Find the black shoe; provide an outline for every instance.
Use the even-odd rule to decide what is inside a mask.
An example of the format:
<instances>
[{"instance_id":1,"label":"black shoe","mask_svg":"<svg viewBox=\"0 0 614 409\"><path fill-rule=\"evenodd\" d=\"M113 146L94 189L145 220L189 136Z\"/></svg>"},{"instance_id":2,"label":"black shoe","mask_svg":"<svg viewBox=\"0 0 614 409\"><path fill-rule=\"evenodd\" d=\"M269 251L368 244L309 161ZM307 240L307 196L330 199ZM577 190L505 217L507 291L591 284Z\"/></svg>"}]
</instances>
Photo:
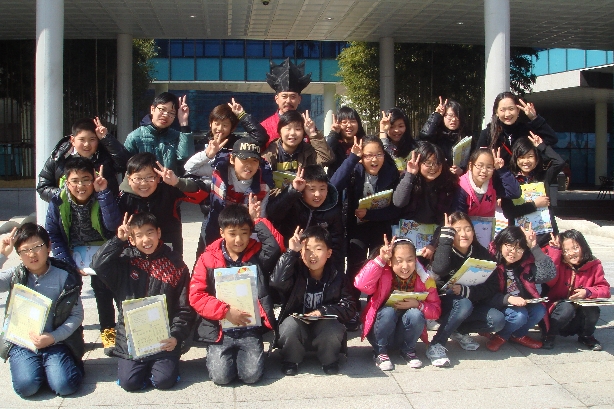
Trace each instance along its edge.
<instances>
[{"instance_id":1,"label":"black shoe","mask_svg":"<svg viewBox=\"0 0 614 409\"><path fill-rule=\"evenodd\" d=\"M334 362L334 363L328 365L324 365L323 368L324 373L328 375L335 375L339 373L339 366L338 362Z\"/></svg>"},{"instance_id":2,"label":"black shoe","mask_svg":"<svg viewBox=\"0 0 614 409\"><path fill-rule=\"evenodd\" d=\"M601 351L602 349L600 342L592 335L590 336L578 336L578 341L584 345L588 348L594 351Z\"/></svg>"},{"instance_id":3,"label":"black shoe","mask_svg":"<svg viewBox=\"0 0 614 409\"><path fill-rule=\"evenodd\" d=\"M542 348L545 349L549 350L554 348L555 342L555 336L553 335L547 335L542 338Z\"/></svg>"},{"instance_id":4,"label":"black shoe","mask_svg":"<svg viewBox=\"0 0 614 409\"><path fill-rule=\"evenodd\" d=\"M282 372L286 375L288 376L292 376L297 375L298 371L298 364L290 362L283 362L282 365Z\"/></svg>"}]
</instances>

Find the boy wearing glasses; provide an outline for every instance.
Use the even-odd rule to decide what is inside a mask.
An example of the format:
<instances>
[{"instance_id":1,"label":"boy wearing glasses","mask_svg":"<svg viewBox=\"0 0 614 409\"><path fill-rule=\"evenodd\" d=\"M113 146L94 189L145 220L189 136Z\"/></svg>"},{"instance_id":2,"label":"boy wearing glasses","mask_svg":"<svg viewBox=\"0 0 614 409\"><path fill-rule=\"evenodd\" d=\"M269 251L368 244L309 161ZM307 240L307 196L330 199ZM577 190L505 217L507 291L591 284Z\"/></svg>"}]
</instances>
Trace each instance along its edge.
<instances>
[{"instance_id":1,"label":"boy wearing glasses","mask_svg":"<svg viewBox=\"0 0 614 409\"><path fill-rule=\"evenodd\" d=\"M131 214L149 212L157 218L160 225L162 241L172 246L179 254L183 254L183 246L182 227L180 214L177 210L180 201L186 201L192 203L199 203L207 197L207 193L199 188L194 180L186 178L179 178L172 170L162 166L153 153L143 152L133 156L127 163L127 175L120 187L120 192L118 203L121 214L127 213Z\"/></svg>"},{"instance_id":2,"label":"boy wearing glasses","mask_svg":"<svg viewBox=\"0 0 614 409\"><path fill-rule=\"evenodd\" d=\"M127 136L124 146L132 155L143 152L148 152L154 154L158 161L166 168L177 172L177 161L185 161L195 153L194 140L188 123L189 111L185 96L179 98L173 94L164 92L154 99L150 108L150 115L142 120L141 126ZM176 117L179 121L180 131L170 128Z\"/></svg>"},{"instance_id":3,"label":"boy wearing glasses","mask_svg":"<svg viewBox=\"0 0 614 409\"><path fill-rule=\"evenodd\" d=\"M93 163L88 159L80 157L74 157L65 162L65 185L50 201L46 218L46 226L51 242L51 249L55 258L62 260L75 268L78 268L73 256L74 249L79 246L99 246L114 235L114 232L121 223L121 218L118 206L112 193L108 188L107 180L102 176L105 168L101 165L99 174L96 174ZM102 341L105 354L111 356L115 343L115 309L113 305L113 294L99 279L95 274L91 278L91 284L96 300ZM80 268L81 275L88 275Z\"/></svg>"},{"instance_id":4,"label":"boy wearing glasses","mask_svg":"<svg viewBox=\"0 0 614 409\"><path fill-rule=\"evenodd\" d=\"M4 331L0 336L0 357L5 360L9 359L13 388L18 395L23 398L34 395L46 383L55 394L62 396L69 395L79 390L84 373L83 364L81 360L85 350L84 345L82 324L84 316L83 306L80 297L82 281L75 268L59 260L49 257L50 239L45 229L33 223L26 223L19 228L15 228L0 241L0 267L3 265L14 247L22 262L16 267L0 272L0 292L9 292L6 300L10 300L11 293L15 284L21 284L49 298L53 301L41 335L30 331L29 337L36 348L37 352L14 344L4 339ZM10 308L7 301L6 312Z\"/></svg>"}]
</instances>

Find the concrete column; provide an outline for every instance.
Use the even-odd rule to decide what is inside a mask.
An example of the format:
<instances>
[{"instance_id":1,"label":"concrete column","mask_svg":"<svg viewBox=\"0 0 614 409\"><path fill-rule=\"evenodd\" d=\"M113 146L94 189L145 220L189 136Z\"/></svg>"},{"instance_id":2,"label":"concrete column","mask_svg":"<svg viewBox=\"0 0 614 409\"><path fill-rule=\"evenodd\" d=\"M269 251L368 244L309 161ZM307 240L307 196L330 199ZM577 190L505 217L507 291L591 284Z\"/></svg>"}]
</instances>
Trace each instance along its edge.
<instances>
[{"instance_id":1,"label":"concrete column","mask_svg":"<svg viewBox=\"0 0 614 409\"><path fill-rule=\"evenodd\" d=\"M117 136L119 141L123 143L128 135L133 129L133 107L132 84L132 36L129 34L118 34L117 41L117 96L116 100L117 106Z\"/></svg>"},{"instance_id":2,"label":"concrete column","mask_svg":"<svg viewBox=\"0 0 614 409\"><path fill-rule=\"evenodd\" d=\"M599 176L608 176L607 161L608 157L607 142L607 102L596 102L595 107L595 142L596 140L595 149L595 175L594 179L597 186L600 186Z\"/></svg>"},{"instance_id":3,"label":"concrete column","mask_svg":"<svg viewBox=\"0 0 614 409\"><path fill-rule=\"evenodd\" d=\"M323 100L324 122L324 126L323 131L324 135L328 135L330 131L332 124L333 119L332 118L335 113L336 107L335 100L335 96L336 86L333 84L324 84Z\"/></svg>"},{"instance_id":4,"label":"concrete column","mask_svg":"<svg viewBox=\"0 0 614 409\"><path fill-rule=\"evenodd\" d=\"M485 112L484 127L489 122L492 115L492 106L495 99L496 95L502 92L509 91L510 83L510 7L509 0L484 0L484 7L485 33Z\"/></svg>"},{"instance_id":5,"label":"concrete column","mask_svg":"<svg viewBox=\"0 0 614 409\"><path fill-rule=\"evenodd\" d=\"M64 133L63 126L63 51L64 17L64 0L56 0L52 2L47 0L36 0L36 38L35 83L35 151L36 175L38 175L54 147ZM47 211L47 203L36 194L36 200L37 222L44 226L45 218Z\"/></svg>"},{"instance_id":6,"label":"concrete column","mask_svg":"<svg viewBox=\"0 0 614 409\"><path fill-rule=\"evenodd\" d=\"M169 86L168 88L168 83L155 83L154 86L154 91L156 96L159 95L164 92L168 92Z\"/></svg>"},{"instance_id":7,"label":"concrete column","mask_svg":"<svg viewBox=\"0 0 614 409\"><path fill-rule=\"evenodd\" d=\"M395 74L394 51L394 39L391 37L382 37L379 42L379 58L380 80L380 110L387 110L395 106Z\"/></svg>"}]
</instances>

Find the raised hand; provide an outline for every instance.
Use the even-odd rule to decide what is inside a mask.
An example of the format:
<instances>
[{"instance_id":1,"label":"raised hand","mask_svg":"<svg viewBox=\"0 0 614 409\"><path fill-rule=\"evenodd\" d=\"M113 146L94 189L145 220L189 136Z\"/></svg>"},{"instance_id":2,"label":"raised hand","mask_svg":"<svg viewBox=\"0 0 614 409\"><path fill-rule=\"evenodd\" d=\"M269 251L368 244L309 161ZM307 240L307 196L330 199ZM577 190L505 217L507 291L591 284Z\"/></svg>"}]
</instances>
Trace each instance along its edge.
<instances>
[{"instance_id":1,"label":"raised hand","mask_svg":"<svg viewBox=\"0 0 614 409\"><path fill-rule=\"evenodd\" d=\"M296 190L300 192L301 192L305 189L306 185L306 181L303 177L304 172L304 168L303 168L299 165L296 175L293 181L292 182L292 187Z\"/></svg>"},{"instance_id":2,"label":"raised hand","mask_svg":"<svg viewBox=\"0 0 614 409\"><path fill-rule=\"evenodd\" d=\"M255 220L261 217L261 201L258 201L257 197L251 193L249 193L248 200L248 211L252 220Z\"/></svg>"},{"instance_id":3,"label":"raised hand","mask_svg":"<svg viewBox=\"0 0 614 409\"><path fill-rule=\"evenodd\" d=\"M172 186L176 186L179 181L179 179L176 175L173 170L166 168L158 161L157 160L157 164L161 170L154 168L153 169L158 175L162 177L162 181L167 184Z\"/></svg>"},{"instance_id":4,"label":"raised hand","mask_svg":"<svg viewBox=\"0 0 614 409\"><path fill-rule=\"evenodd\" d=\"M107 134L108 132L107 128L103 125L98 117L94 117L94 123L96 127L95 130L96 136L100 139L104 138Z\"/></svg>"},{"instance_id":5,"label":"raised hand","mask_svg":"<svg viewBox=\"0 0 614 409\"><path fill-rule=\"evenodd\" d=\"M392 257L392 243L396 240L396 236L393 236L392 241L388 242L386 233L385 235L384 233L384 244L381 246L379 256L384 262L384 263L388 263Z\"/></svg>"},{"instance_id":6,"label":"raised hand","mask_svg":"<svg viewBox=\"0 0 614 409\"><path fill-rule=\"evenodd\" d=\"M500 156L501 147L499 147L496 152L494 149L492 149L492 153L494 158L494 165L495 169L501 169L505 164L504 159Z\"/></svg>"},{"instance_id":7,"label":"raised hand","mask_svg":"<svg viewBox=\"0 0 614 409\"><path fill-rule=\"evenodd\" d=\"M228 143L229 139L227 138L222 141L220 135L214 135L207 145L205 150L205 154L209 159L213 159L222 148Z\"/></svg>"},{"instance_id":8,"label":"raised hand","mask_svg":"<svg viewBox=\"0 0 614 409\"><path fill-rule=\"evenodd\" d=\"M523 231L527 240L527 243L530 249L531 249L537 245L536 233L533 230L530 224L530 222L527 222L528 226L524 228L523 227Z\"/></svg>"},{"instance_id":9,"label":"raised hand","mask_svg":"<svg viewBox=\"0 0 614 409\"><path fill-rule=\"evenodd\" d=\"M439 105L436 107L435 112L436 112L443 116L445 115L445 107L448 101L447 99L444 101L442 101L442 97L440 95L439 97Z\"/></svg>"},{"instance_id":10,"label":"raised hand","mask_svg":"<svg viewBox=\"0 0 614 409\"><path fill-rule=\"evenodd\" d=\"M316 125L314 121L310 118L308 109L306 110L304 114L301 114L304 119L305 127L305 131L309 137L313 136L317 133L316 130Z\"/></svg>"},{"instance_id":11,"label":"raised hand","mask_svg":"<svg viewBox=\"0 0 614 409\"><path fill-rule=\"evenodd\" d=\"M107 189L108 183L106 179L104 178L103 173L103 167L102 163L99 170L97 173L93 183L94 188L95 192L100 192L106 189Z\"/></svg>"},{"instance_id":12,"label":"raised hand","mask_svg":"<svg viewBox=\"0 0 614 409\"><path fill-rule=\"evenodd\" d=\"M14 247L14 244L16 240L15 236L16 230L17 232L17 227L14 227L8 235L3 236L1 240L0 241L0 254L1 254L8 258Z\"/></svg>"},{"instance_id":13,"label":"raised hand","mask_svg":"<svg viewBox=\"0 0 614 409\"><path fill-rule=\"evenodd\" d=\"M362 152L363 146L362 139L359 140L357 136L354 136L354 141L353 145L351 149L351 153L352 153L359 157L362 157Z\"/></svg>"},{"instance_id":14,"label":"raised hand","mask_svg":"<svg viewBox=\"0 0 614 409\"><path fill-rule=\"evenodd\" d=\"M179 106L177 110L177 117L181 126L187 126L188 124L189 111L189 107L187 103L187 97L185 94L183 97L179 97Z\"/></svg>"},{"instance_id":15,"label":"raised hand","mask_svg":"<svg viewBox=\"0 0 614 409\"><path fill-rule=\"evenodd\" d=\"M391 123L391 113L388 114L387 115L385 111L382 111L382 118L380 121L380 138L382 133L387 133L390 127Z\"/></svg>"},{"instance_id":16,"label":"raised hand","mask_svg":"<svg viewBox=\"0 0 614 409\"><path fill-rule=\"evenodd\" d=\"M452 225L450 221L450 218L448 214L446 213L444 213L444 227L451 227Z\"/></svg>"},{"instance_id":17,"label":"raised hand","mask_svg":"<svg viewBox=\"0 0 614 409\"><path fill-rule=\"evenodd\" d=\"M302 251L302 244L301 237L300 237L303 231L300 227L301 226L297 226L292 237L289 240L288 248L291 250L298 252Z\"/></svg>"},{"instance_id":18,"label":"raised hand","mask_svg":"<svg viewBox=\"0 0 614 409\"><path fill-rule=\"evenodd\" d=\"M535 108L533 103L526 103L521 99L519 99L520 104L515 106L523 111L531 121L535 119L537 116Z\"/></svg>"},{"instance_id":19,"label":"raised hand","mask_svg":"<svg viewBox=\"0 0 614 409\"><path fill-rule=\"evenodd\" d=\"M410 158L407 163L406 167L406 171L414 175L417 175L419 171L420 167L419 163L421 156L420 154L417 154L417 156L415 151L412 151L411 154Z\"/></svg>"},{"instance_id":20,"label":"raised hand","mask_svg":"<svg viewBox=\"0 0 614 409\"><path fill-rule=\"evenodd\" d=\"M341 133L341 124L338 122L335 114L332 115L332 120L331 131L338 133Z\"/></svg>"},{"instance_id":21,"label":"raised hand","mask_svg":"<svg viewBox=\"0 0 614 409\"><path fill-rule=\"evenodd\" d=\"M528 137L535 147L538 147L543 141L541 137L535 134L531 131L530 130L530 134Z\"/></svg>"},{"instance_id":22,"label":"raised hand","mask_svg":"<svg viewBox=\"0 0 614 409\"><path fill-rule=\"evenodd\" d=\"M244 112L244 108L238 103L236 102L234 98L232 98L231 103L228 103L228 105L231 109L234 114L238 117L240 114Z\"/></svg>"},{"instance_id":23,"label":"raised hand","mask_svg":"<svg viewBox=\"0 0 614 409\"><path fill-rule=\"evenodd\" d=\"M558 236L553 233L550 233L551 238L549 242L549 245L552 247L556 248L560 248L560 242Z\"/></svg>"},{"instance_id":24,"label":"raised hand","mask_svg":"<svg viewBox=\"0 0 614 409\"><path fill-rule=\"evenodd\" d=\"M131 219L132 221L132 216L129 217L128 212L126 212L123 219L122 224L118 227L117 236L121 241L125 241L129 238L131 230L130 225Z\"/></svg>"}]
</instances>

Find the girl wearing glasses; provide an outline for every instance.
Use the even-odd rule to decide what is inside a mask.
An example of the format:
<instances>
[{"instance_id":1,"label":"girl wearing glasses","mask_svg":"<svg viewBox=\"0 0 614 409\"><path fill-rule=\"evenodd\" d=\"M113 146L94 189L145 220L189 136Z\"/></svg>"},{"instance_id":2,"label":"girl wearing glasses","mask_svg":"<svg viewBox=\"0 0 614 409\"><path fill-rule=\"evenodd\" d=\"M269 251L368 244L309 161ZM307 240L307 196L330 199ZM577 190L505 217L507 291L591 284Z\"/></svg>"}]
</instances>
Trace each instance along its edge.
<instances>
[{"instance_id":1,"label":"girl wearing glasses","mask_svg":"<svg viewBox=\"0 0 614 409\"><path fill-rule=\"evenodd\" d=\"M439 104L433 113L429 117L419 133L419 140L428 141L438 146L443 150L451 172L460 177L465 171L461 168L453 165L452 160L452 149L459 141L467 135L465 128L465 122L462 113L462 108L460 104L453 100L448 100L442 101L441 95L439 98Z\"/></svg>"},{"instance_id":2,"label":"girl wearing glasses","mask_svg":"<svg viewBox=\"0 0 614 409\"><path fill-rule=\"evenodd\" d=\"M379 135L383 142L385 149L394 160L399 172L405 171L407 161L412 150L415 149L415 142L412 136L409 121L403 111L398 108L392 108L387 113L382 110L382 118L380 122L380 130Z\"/></svg>"},{"instance_id":3,"label":"girl wearing glasses","mask_svg":"<svg viewBox=\"0 0 614 409\"><path fill-rule=\"evenodd\" d=\"M339 109L336 116L333 116L333 122L330 132L326 138L326 141L333 152L335 157L335 161L328 166L328 176L331 177L349 155L354 141L354 137L361 139L366 135L359 115L355 109L345 106Z\"/></svg>"},{"instance_id":4,"label":"girl wearing glasses","mask_svg":"<svg viewBox=\"0 0 614 409\"><path fill-rule=\"evenodd\" d=\"M543 348L550 349L554 347L556 335L569 336L578 335L578 341L588 348L594 351L603 350L600 342L594 337L595 327L600 315L600 309L596 306L584 306L580 307L576 304L568 301L601 298L610 298L610 285L605 279L603 267L601 261L595 258L586 240L580 231L572 229L552 237L550 244L546 249L548 254L553 260L557 270L556 277L546 283L544 293L548 296L549 300L546 304L548 316L546 320L547 332L543 340Z\"/></svg>"},{"instance_id":5,"label":"girl wearing glasses","mask_svg":"<svg viewBox=\"0 0 614 409\"><path fill-rule=\"evenodd\" d=\"M520 197L521 191L518 182L508 168L504 166L504 162L500 155L500 148L496 151L485 148L479 148L472 153L469 159L468 170L459 180L458 193L456 199L455 210L466 213L470 216L489 217L494 217L497 197L511 199Z\"/></svg>"}]
</instances>

